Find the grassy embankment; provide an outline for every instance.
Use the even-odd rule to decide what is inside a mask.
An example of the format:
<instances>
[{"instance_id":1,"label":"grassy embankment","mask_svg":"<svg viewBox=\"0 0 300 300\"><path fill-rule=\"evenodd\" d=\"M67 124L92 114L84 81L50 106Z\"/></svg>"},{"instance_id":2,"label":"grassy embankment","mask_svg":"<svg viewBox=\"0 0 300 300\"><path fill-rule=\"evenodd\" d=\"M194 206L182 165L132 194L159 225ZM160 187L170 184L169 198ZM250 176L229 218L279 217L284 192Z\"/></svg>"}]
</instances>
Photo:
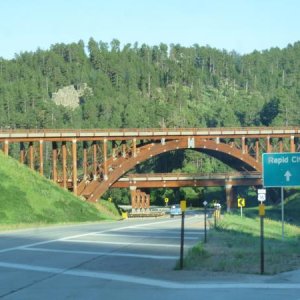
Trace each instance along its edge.
<instances>
[{"instance_id":1,"label":"grassy embankment","mask_svg":"<svg viewBox=\"0 0 300 300\"><path fill-rule=\"evenodd\" d=\"M253 217L242 217L239 215L227 214L220 220L216 229L212 228L208 234L208 240L207 244L200 243L190 250L184 261L184 265L185 269L209 271L222 272L243 273L260 274L260 221L257 208L254 216L254 209L251 209L249 215ZM265 251L265 274L273 274L300 268L300 227L286 223L284 227L285 235L284 241L282 238L282 223L277 220L272 220L268 218L280 216L280 210L271 206L266 212L266 217L264 221ZM286 219L293 219L297 225L300 218L300 202L298 193L298 197L295 196L287 202L286 211L293 210L293 215L291 218L286 212Z\"/></svg>"},{"instance_id":2,"label":"grassy embankment","mask_svg":"<svg viewBox=\"0 0 300 300\"><path fill-rule=\"evenodd\" d=\"M88 222L115 219L119 218L117 210L112 203L106 201L102 201L96 205L83 201L69 192L62 189L52 182L42 177L38 174L27 167L22 165L15 160L9 157L4 157L3 153L0 153L0 229L14 228L59 223Z\"/></svg>"}]
</instances>

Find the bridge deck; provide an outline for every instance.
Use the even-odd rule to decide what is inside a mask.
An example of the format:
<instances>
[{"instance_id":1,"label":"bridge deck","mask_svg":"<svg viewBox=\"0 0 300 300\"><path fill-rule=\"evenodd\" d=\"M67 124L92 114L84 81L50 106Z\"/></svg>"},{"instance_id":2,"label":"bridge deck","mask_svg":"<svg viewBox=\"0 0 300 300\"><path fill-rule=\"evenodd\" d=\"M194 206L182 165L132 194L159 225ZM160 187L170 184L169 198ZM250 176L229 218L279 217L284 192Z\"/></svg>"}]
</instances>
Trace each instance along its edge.
<instances>
[{"instance_id":1,"label":"bridge deck","mask_svg":"<svg viewBox=\"0 0 300 300\"><path fill-rule=\"evenodd\" d=\"M52 141L63 140L69 140L73 139L82 140L108 139L121 140L133 138L171 138L191 136L200 136L204 138L220 137L231 138L243 136L256 138L269 136L276 137L280 137L293 135L299 137L300 135L300 128L294 127L281 128L257 127L250 127L246 128L188 128L160 129L156 128L150 129L99 129L75 129L55 129L33 130L35 129L25 130L20 129L12 130L0 130L0 141L2 140L23 141L28 139L33 140L40 140L40 139Z\"/></svg>"}]
</instances>

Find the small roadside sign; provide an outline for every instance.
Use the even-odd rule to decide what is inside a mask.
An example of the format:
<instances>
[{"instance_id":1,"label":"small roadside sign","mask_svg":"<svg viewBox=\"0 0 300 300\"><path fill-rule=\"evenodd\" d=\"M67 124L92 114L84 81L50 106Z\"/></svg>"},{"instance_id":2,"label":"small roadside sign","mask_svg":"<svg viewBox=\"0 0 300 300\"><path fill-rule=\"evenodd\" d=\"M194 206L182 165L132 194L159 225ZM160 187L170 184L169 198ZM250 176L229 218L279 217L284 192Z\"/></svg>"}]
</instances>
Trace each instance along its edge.
<instances>
[{"instance_id":1,"label":"small roadside sign","mask_svg":"<svg viewBox=\"0 0 300 300\"><path fill-rule=\"evenodd\" d=\"M167 198L164 199L166 204L167 203L169 202L169 198L165 197Z\"/></svg>"},{"instance_id":2,"label":"small roadside sign","mask_svg":"<svg viewBox=\"0 0 300 300\"><path fill-rule=\"evenodd\" d=\"M260 188L262 189L258 189L257 192L259 194L266 194L266 189Z\"/></svg>"},{"instance_id":3,"label":"small roadside sign","mask_svg":"<svg viewBox=\"0 0 300 300\"><path fill-rule=\"evenodd\" d=\"M260 204L259 207L259 216L262 216L260 217L265 216L265 205L264 204Z\"/></svg>"},{"instance_id":4,"label":"small roadside sign","mask_svg":"<svg viewBox=\"0 0 300 300\"><path fill-rule=\"evenodd\" d=\"M186 200L181 200L180 203L180 207L183 213L184 212L186 211Z\"/></svg>"},{"instance_id":5,"label":"small roadside sign","mask_svg":"<svg viewBox=\"0 0 300 300\"><path fill-rule=\"evenodd\" d=\"M238 207L245 207L245 199L243 198L238 198Z\"/></svg>"},{"instance_id":6,"label":"small roadside sign","mask_svg":"<svg viewBox=\"0 0 300 300\"><path fill-rule=\"evenodd\" d=\"M258 194L258 201L263 202L266 200L266 194Z\"/></svg>"}]
</instances>

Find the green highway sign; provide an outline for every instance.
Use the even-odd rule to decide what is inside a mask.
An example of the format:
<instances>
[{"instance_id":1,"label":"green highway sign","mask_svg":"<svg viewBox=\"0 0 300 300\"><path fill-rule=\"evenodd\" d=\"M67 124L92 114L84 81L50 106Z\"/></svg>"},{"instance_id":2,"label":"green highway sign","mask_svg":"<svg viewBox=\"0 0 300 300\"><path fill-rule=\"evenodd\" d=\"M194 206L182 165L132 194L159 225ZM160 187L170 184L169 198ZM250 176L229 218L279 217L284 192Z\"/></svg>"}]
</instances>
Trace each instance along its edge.
<instances>
[{"instance_id":1,"label":"green highway sign","mask_svg":"<svg viewBox=\"0 0 300 300\"><path fill-rule=\"evenodd\" d=\"M279 187L296 186L300 186L300 153L265 153L262 155L263 169L263 187Z\"/></svg>"}]
</instances>

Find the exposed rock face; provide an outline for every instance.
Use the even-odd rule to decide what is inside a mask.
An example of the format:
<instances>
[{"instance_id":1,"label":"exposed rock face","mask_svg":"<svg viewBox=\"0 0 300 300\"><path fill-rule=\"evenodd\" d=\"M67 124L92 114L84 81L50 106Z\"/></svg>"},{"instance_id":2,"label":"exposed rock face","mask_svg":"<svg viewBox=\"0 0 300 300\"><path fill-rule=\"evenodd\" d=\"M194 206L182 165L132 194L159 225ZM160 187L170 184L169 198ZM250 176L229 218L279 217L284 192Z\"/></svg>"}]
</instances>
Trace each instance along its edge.
<instances>
[{"instance_id":1,"label":"exposed rock face","mask_svg":"<svg viewBox=\"0 0 300 300\"><path fill-rule=\"evenodd\" d=\"M80 98L84 96L86 94L92 94L92 90L86 85L88 84L83 84L78 90L72 85L64 87L58 90L57 92L52 94L52 99L56 104L57 105L62 105L69 108L73 109L77 108L80 104Z\"/></svg>"}]
</instances>

